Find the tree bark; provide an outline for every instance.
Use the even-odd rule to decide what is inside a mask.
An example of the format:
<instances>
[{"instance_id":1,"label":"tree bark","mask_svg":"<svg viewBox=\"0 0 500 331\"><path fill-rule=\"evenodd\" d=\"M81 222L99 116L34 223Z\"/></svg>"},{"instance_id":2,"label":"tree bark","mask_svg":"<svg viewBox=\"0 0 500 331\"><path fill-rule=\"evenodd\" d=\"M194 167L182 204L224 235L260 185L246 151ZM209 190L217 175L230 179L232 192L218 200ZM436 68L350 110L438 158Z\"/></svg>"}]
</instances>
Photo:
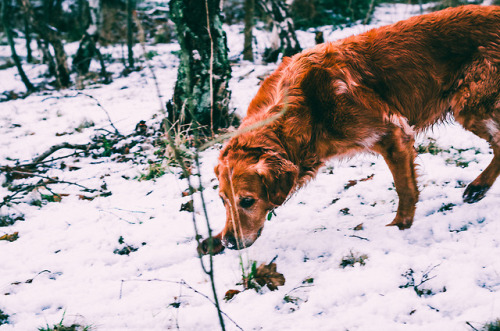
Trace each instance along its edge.
<instances>
[{"instance_id":1,"label":"tree bark","mask_svg":"<svg viewBox=\"0 0 500 331\"><path fill-rule=\"evenodd\" d=\"M135 64L134 63L133 46L134 42L133 31L133 16L135 13L135 8L136 4L135 0L127 0L126 4L127 10L127 38L128 60L128 68L133 69Z\"/></svg>"},{"instance_id":2,"label":"tree bark","mask_svg":"<svg viewBox=\"0 0 500 331\"><path fill-rule=\"evenodd\" d=\"M54 59L48 48L48 44L45 40L41 40L38 36L37 41L38 48L42 53L42 63L43 63L47 64L48 68L48 72L50 76L54 76L55 77L57 76L55 60Z\"/></svg>"},{"instance_id":3,"label":"tree bark","mask_svg":"<svg viewBox=\"0 0 500 331\"><path fill-rule=\"evenodd\" d=\"M30 29L28 17L24 13L23 15L24 29L26 45L27 53L27 62L30 63L34 63L33 59L31 45L32 40L31 35L31 29Z\"/></svg>"},{"instance_id":4,"label":"tree bark","mask_svg":"<svg viewBox=\"0 0 500 331\"><path fill-rule=\"evenodd\" d=\"M294 27L293 21L290 17L286 3L282 0L257 0L257 4L262 11L269 19L272 25L272 32L275 36L275 42L264 51L263 60L266 62L275 62L279 59L279 55L287 56L291 56L301 51L302 50L297 38Z\"/></svg>"},{"instance_id":5,"label":"tree bark","mask_svg":"<svg viewBox=\"0 0 500 331\"><path fill-rule=\"evenodd\" d=\"M22 7L29 20L31 26L41 39L46 41L52 45L54 50L56 66L56 81L59 88L65 88L71 86L70 72L67 63L67 56L65 52L63 44L57 30L50 26L43 18L37 17L33 8L29 0L22 0Z\"/></svg>"},{"instance_id":6,"label":"tree bark","mask_svg":"<svg viewBox=\"0 0 500 331\"><path fill-rule=\"evenodd\" d=\"M245 4L244 8L245 12L245 16L244 21L245 21L244 36L244 40L243 59L249 61L254 61L252 42L253 42L253 26L255 6L255 0L245 0Z\"/></svg>"},{"instance_id":7,"label":"tree bark","mask_svg":"<svg viewBox=\"0 0 500 331\"><path fill-rule=\"evenodd\" d=\"M96 55L101 65L101 70L100 74L104 81L104 83L110 83L112 80L106 69L105 63L102 55L97 46L97 42L99 34L100 20L99 22L101 8L100 8L100 0L89 0L90 18L90 23L88 27L84 32L78 49L73 60L73 66L81 77L88 73L92 58Z\"/></svg>"},{"instance_id":8,"label":"tree bark","mask_svg":"<svg viewBox=\"0 0 500 331\"><path fill-rule=\"evenodd\" d=\"M225 33L222 28L220 5L220 0L170 0L170 15L176 26L178 40L181 48L180 61L176 85L174 90L173 105L169 111L169 120L179 125L189 124L194 122L199 126L207 128L206 132L212 132L229 125L228 107L230 96L228 85L231 74Z\"/></svg>"},{"instance_id":9,"label":"tree bark","mask_svg":"<svg viewBox=\"0 0 500 331\"><path fill-rule=\"evenodd\" d=\"M21 61L17 54L15 47L15 43L10 29L9 14L9 5L8 0L3 0L2 3L2 14L1 12L3 26L8 40L9 45L11 49L12 58L17 68L22 81L29 92L34 91L34 87L29 80L22 67Z\"/></svg>"}]
</instances>

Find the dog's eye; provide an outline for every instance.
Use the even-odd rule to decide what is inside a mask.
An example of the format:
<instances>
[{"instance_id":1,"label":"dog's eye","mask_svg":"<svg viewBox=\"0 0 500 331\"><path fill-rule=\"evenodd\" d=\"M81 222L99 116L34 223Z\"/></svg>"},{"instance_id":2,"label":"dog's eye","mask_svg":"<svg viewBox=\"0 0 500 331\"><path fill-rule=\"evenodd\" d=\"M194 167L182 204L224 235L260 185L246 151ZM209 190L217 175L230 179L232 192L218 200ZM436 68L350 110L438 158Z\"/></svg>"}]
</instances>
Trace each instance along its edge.
<instances>
[{"instance_id":1,"label":"dog's eye","mask_svg":"<svg viewBox=\"0 0 500 331\"><path fill-rule=\"evenodd\" d=\"M249 208L255 203L255 199L250 197L244 197L240 199L240 203L239 203L242 208Z\"/></svg>"}]
</instances>

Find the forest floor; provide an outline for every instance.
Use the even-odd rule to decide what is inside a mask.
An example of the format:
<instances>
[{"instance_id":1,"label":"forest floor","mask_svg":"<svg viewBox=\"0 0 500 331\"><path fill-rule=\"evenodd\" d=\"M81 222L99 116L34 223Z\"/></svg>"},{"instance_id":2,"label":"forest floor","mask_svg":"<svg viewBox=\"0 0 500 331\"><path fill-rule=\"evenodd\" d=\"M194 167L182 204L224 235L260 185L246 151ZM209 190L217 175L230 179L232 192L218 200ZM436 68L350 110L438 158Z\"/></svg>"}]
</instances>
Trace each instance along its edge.
<instances>
[{"instance_id":1,"label":"forest floor","mask_svg":"<svg viewBox=\"0 0 500 331\"><path fill-rule=\"evenodd\" d=\"M11 203L0 208L0 256L0 312L8 316L8 324L3 324L0 313L0 330L31 330L56 324L89 326L94 330L218 330L220 325L211 298L210 282L200 267L191 213L187 204L193 197L186 194L187 184L178 170L155 152L163 143L157 133L162 115L151 73L146 68L123 76L120 47L103 49L107 57L117 59L108 69L114 73L114 82L108 85L88 82L84 90L43 91L24 98L0 103L0 166L18 169L13 178L1 173L0 197L11 197ZM500 317L500 183L495 184L484 199L472 205L462 202L463 188L487 166L493 154L487 143L452 122L417 136L420 196L413 228L404 231L384 226L394 218L398 200L390 173L382 158L368 154L341 161L332 160L319 173L317 178L296 194L267 223L260 239L245 251L227 251L214 257L215 283L228 330L472 330ZM255 64L239 60L243 44L242 25L226 26L233 68L232 109L242 117L259 86L260 78L275 70L276 65ZM218 232L225 224L225 210L218 196L214 171L220 144L202 152L200 174L212 228ZM242 290L242 267L248 271L253 263L268 263L276 257L277 272L283 274L287 282L276 290L244 291L227 301L222 299L227 290ZM176 44L146 46L165 101L170 99L177 73ZM322 26L327 42L418 14L419 6L379 5L370 26L357 25L340 30ZM74 150L62 149L46 158L35 176L23 176L33 159L57 144L91 144L99 148L69 156ZM14 68L0 70L0 91L22 92L23 88ZM194 210L202 236L206 235L199 195L194 195ZM314 32L298 32L302 47L314 46ZM40 66L25 67L33 82L44 81ZM257 30L258 51L268 42L266 32ZM0 56L9 56L8 46L0 46ZM76 44L67 46L69 55L76 51Z\"/></svg>"}]
</instances>

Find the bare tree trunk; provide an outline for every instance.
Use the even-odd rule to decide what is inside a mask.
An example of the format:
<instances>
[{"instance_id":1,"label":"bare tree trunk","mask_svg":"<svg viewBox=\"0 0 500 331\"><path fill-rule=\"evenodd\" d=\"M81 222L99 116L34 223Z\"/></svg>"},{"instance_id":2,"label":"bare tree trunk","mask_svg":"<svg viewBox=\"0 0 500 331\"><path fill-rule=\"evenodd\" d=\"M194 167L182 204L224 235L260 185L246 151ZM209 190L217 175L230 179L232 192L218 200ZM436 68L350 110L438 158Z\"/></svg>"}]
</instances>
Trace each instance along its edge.
<instances>
[{"instance_id":1,"label":"bare tree trunk","mask_svg":"<svg viewBox=\"0 0 500 331\"><path fill-rule=\"evenodd\" d=\"M133 16L135 13L135 7L136 3L135 0L127 0L126 4L127 8L127 37L128 59L128 66L130 69L134 68L134 63L133 46L134 42L133 31Z\"/></svg>"},{"instance_id":2,"label":"bare tree trunk","mask_svg":"<svg viewBox=\"0 0 500 331\"><path fill-rule=\"evenodd\" d=\"M28 17L24 14L23 13L24 29L26 43L27 55L27 62L29 63L33 63L33 59L31 45L32 40L31 35L31 29L30 29Z\"/></svg>"},{"instance_id":3,"label":"bare tree trunk","mask_svg":"<svg viewBox=\"0 0 500 331\"><path fill-rule=\"evenodd\" d=\"M169 110L169 120L180 125L196 122L199 126L207 128L206 132L212 132L229 125L228 107L230 96L228 85L231 74L225 33L222 27L222 21L220 9L221 0L170 0L170 15L176 26L177 34L181 49L180 60L176 85L174 90L173 105Z\"/></svg>"},{"instance_id":4,"label":"bare tree trunk","mask_svg":"<svg viewBox=\"0 0 500 331\"><path fill-rule=\"evenodd\" d=\"M54 34L50 37L51 41L50 41L53 47L55 55L56 65L57 63L56 69L58 78L59 86L63 88L69 87L71 84L70 74L69 69L67 63L67 56L65 52L63 44L58 36Z\"/></svg>"},{"instance_id":5,"label":"bare tree trunk","mask_svg":"<svg viewBox=\"0 0 500 331\"><path fill-rule=\"evenodd\" d=\"M73 66L81 77L88 73L92 58L96 55L101 65L101 70L100 74L104 81L104 83L109 83L112 81L106 69L104 59L96 44L98 39L100 23L99 18L101 17L100 13L101 9L99 0L89 0L90 18L90 23L87 29L83 32L83 36L76 54L73 60Z\"/></svg>"},{"instance_id":6,"label":"bare tree trunk","mask_svg":"<svg viewBox=\"0 0 500 331\"><path fill-rule=\"evenodd\" d=\"M298 41L295 31L293 22L289 14L286 3L282 0L257 0L257 4L262 11L267 15L272 25L272 32L275 36L275 42L270 47L265 50L263 58L265 62L276 62L281 54L284 56L290 56L296 54L302 50Z\"/></svg>"},{"instance_id":7,"label":"bare tree trunk","mask_svg":"<svg viewBox=\"0 0 500 331\"><path fill-rule=\"evenodd\" d=\"M67 63L67 56L57 30L48 25L48 23L43 19L36 17L35 12L29 0L22 0L23 9L29 20L30 24L34 30L40 37L42 39L52 44L54 50L56 65L56 81L59 88L65 88L71 86L70 72Z\"/></svg>"},{"instance_id":8,"label":"bare tree trunk","mask_svg":"<svg viewBox=\"0 0 500 331\"><path fill-rule=\"evenodd\" d=\"M245 4L244 8L245 12L245 18L244 39L243 60L254 61L252 42L253 42L253 26L255 7L255 0L245 0Z\"/></svg>"},{"instance_id":9,"label":"bare tree trunk","mask_svg":"<svg viewBox=\"0 0 500 331\"><path fill-rule=\"evenodd\" d=\"M47 64L48 68L48 72L50 76L52 76L56 77L57 75L56 70L56 66L55 61L53 57L48 48L48 44L46 41L39 39L41 38L36 38L37 42L38 48L42 53L42 63L43 63Z\"/></svg>"},{"instance_id":10,"label":"bare tree trunk","mask_svg":"<svg viewBox=\"0 0 500 331\"><path fill-rule=\"evenodd\" d=\"M3 25L8 41L10 48L11 48L12 58L18 70L21 79L29 93L35 89L24 72L20 59L17 54L13 37L10 29L9 14L9 5L8 0L3 0L2 5L2 21Z\"/></svg>"}]
</instances>

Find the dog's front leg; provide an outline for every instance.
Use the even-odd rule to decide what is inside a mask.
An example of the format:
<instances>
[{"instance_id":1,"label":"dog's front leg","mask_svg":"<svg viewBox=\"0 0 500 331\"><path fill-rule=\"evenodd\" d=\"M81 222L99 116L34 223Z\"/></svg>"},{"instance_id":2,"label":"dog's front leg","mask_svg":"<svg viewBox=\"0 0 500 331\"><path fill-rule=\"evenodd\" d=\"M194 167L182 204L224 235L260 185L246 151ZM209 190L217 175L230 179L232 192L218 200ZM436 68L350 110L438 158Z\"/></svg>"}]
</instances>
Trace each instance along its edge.
<instances>
[{"instance_id":1,"label":"dog's front leg","mask_svg":"<svg viewBox=\"0 0 500 331\"><path fill-rule=\"evenodd\" d=\"M414 147L414 139L413 134L406 132L401 128L395 125L391 125L387 133L372 149L383 156L393 176L396 189L399 199L399 203L396 218L387 226L397 226L401 230L410 228L412 224L419 195L416 179L415 163L414 162L416 155Z\"/></svg>"}]
</instances>

